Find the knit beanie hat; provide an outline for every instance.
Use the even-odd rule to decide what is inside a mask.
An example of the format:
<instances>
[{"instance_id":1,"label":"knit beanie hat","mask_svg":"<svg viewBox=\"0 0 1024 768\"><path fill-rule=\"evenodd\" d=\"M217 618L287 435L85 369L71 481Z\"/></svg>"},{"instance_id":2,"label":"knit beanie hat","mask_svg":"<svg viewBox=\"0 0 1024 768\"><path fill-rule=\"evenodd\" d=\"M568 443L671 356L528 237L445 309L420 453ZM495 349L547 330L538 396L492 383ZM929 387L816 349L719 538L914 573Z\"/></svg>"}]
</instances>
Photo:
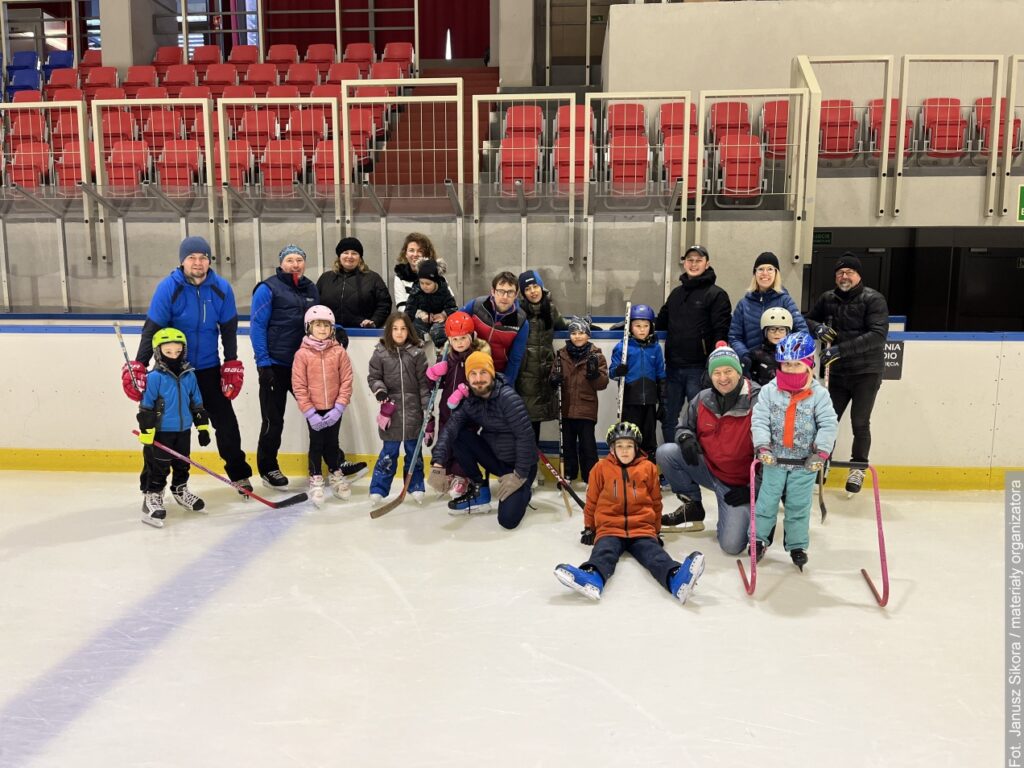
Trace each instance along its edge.
<instances>
[{"instance_id":1,"label":"knit beanie hat","mask_svg":"<svg viewBox=\"0 0 1024 768\"><path fill-rule=\"evenodd\" d=\"M774 253L765 251L761 253L755 260L753 270L755 273L759 266L768 265L773 267L777 270L780 270L780 263L777 256Z\"/></svg>"},{"instance_id":2,"label":"knit beanie hat","mask_svg":"<svg viewBox=\"0 0 1024 768\"><path fill-rule=\"evenodd\" d=\"M528 270L519 275L518 280L519 292L522 294L529 285L536 285L543 289L544 285L538 272L534 270Z\"/></svg>"},{"instance_id":3,"label":"knit beanie hat","mask_svg":"<svg viewBox=\"0 0 1024 768\"><path fill-rule=\"evenodd\" d=\"M835 271L837 272L843 269L851 269L861 276L862 272L862 267L860 259L852 253L846 252L838 260L835 267Z\"/></svg>"},{"instance_id":4,"label":"knit beanie hat","mask_svg":"<svg viewBox=\"0 0 1024 768\"><path fill-rule=\"evenodd\" d=\"M567 323L567 329L569 333L580 332L584 333L589 337L591 334L591 324L589 318L583 317L570 317Z\"/></svg>"},{"instance_id":5,"label":"knit beanie hat","mask_svg":"<svg viewBox=\"0 0 1024 768\"><path fill-rule=\"evenodd\" d=\"M711 375L715 369L723 365L732 367L742 377L742 367L739 359L735 351L724 341L719 341L714 349L709 356L707 367L708 374Z\"/></svg>"},{"instance_id":6,"label":"knit beanie hat","mask_svg":"<svg viewBox=\"0 0 1024 768\"><path fill-rule=\"evenodd\" d=\"M364 256L364 250L361 241L356 238L350 237L345 237L340 240L336 246L335 252L337 256L346 251L354 251L358 253L361 258Z\"/></svg>"},{"instance_id":7,"label":"knit beanie hat","mask_svg":"<svg viewBox=\"0 0 1024 768\"><path fill-rule=\"evenodd\" d=\"M182 240L179 249L179 263L183 263L188 256L195 253L199 253L204 255L209 259L211 256L211 249L207 240L200 236L189 236Z\"/></svg>"},{"instance_id":8,"label":"knit beanie hat","mask_svg":"<svg viewBox=\"0 0 1024 768\"><path fill-rule=\"evenodd\" d=\"M418 264L416 277L419 279L425 279L435 283L439 283L439 271L437 262L430 259L422 259Z\"/></svg>"},{"instance_id":9,"label":"knit beanie hat","mask_svg":"<svg viewBox=\"0 0 1024 768\"><path fill-rule=\"evenodd\" d=\"M496 376L494 363L492 358L489 354L479 351L475 351L468 356L465 362L464 369L467 374L474 370L478 370L483 369L488 371L492 377Z\"/></svg>"},{"instance_id":10,"label":"knit beanie hat","mask_svg":"<svg viewBox=\"0 0 1024 768\"><path fill-rule=\"evenodd\" d=\"M302 249L295 245L289 244L282 249L279 254L279 263L282 263L285 258L290 255L299 255L305 262L306 258L306 254Z\"/></svg>"}]
</instances>

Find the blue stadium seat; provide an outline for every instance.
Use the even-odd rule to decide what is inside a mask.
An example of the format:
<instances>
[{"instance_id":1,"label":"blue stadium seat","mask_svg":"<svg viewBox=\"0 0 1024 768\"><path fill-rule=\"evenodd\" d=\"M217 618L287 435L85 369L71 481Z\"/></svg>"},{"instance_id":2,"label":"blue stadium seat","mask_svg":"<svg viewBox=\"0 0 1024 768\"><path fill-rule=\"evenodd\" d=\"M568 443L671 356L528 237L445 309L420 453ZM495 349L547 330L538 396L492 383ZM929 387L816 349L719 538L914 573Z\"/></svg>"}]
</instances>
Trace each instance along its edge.
<instances>
[{"instance_id":1,"label":"blue stadium seat","mask_svg":"<svg viewBox=\"0 0 1024 768\"><path fill-rule=\"evenodd\" d=\"M52 51L49 55L43 69L46 80L49 81L53 71L59 69L69 69L74 67L74 51Z\"/></svg>"},{"instance_id":2,"label":"blue stadium seat","mask_svg":"<svg viewBox=\"0 0 1024 768\"><path fill-rule=\"evenodd\" d=\"M35 51L21 51L13 54L11 61L7 68L9 78L13 78L13 73L26 70L38 70L39 65L38 56Z\"/></svg>"},{"instance_id":3,"label":"blue stadium seat","mask_svg":"<svg viewBox=\"0 0 1024 768\"><path fill-rule=\"evenodd\" d=\"M14 94L20 91L29 90L34 90L38 91L40 88L40 75L38 71L29 69L14 71L11 81L6 90L8 100L12 99Z\"/></svg>"}]
</instances>

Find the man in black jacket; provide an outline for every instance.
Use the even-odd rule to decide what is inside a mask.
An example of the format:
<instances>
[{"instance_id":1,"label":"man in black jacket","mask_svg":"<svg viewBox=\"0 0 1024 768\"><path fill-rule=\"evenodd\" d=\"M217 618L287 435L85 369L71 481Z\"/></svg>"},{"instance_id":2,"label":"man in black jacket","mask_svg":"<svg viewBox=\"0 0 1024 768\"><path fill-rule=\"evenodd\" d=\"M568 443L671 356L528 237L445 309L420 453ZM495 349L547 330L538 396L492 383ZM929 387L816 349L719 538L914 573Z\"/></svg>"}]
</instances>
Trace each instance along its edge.
<instances>
[{"instance_id":1,"label":"man in black jacket","mask_svg":"<svg viewBox=\"0 0 1024 768\"><path fill-rule=\"evenodd\" d=\"M837 262L835 272L836 288L825 292L817 301L812 310L804 316L812 333L827 346L822 356L822 364L829 367L829 389L834 409L839 419L850 404L853 434L852 462L867 462L871 442L870 419L884 368L883 354L888 328L888 309L885 296L862 284L860 259L847 251ZM850 493L859 492L863 482L864 470L850 469L845 488Z\"/></svg>"},{"instance_id":2,"label":"man in black jacket","mask_svg":"<svg viewBox=\"0 0 1024 768\"><path fill-rule=\"evenodd\" d=\"M703 388L702 380L709 355L715 348L717 342L727 340L732 310L730 299L725 291L716 285L716 275L709 263L709 252L701 245L691 245L685 252L681 261L683 272L680 278L681 285L673 290L657 316L656 329L668 331L665 348L667 387L667 400L662 429L664 443L673 442L679 415L685 401L692 401Z\"/></svg>"},{"instance_id":3,"label":"man in black jacket","mask_svg":"<svg viewBox=\"0 0 1024 768\"><path fill-rule=\"evenodd\" d=\"M497 376L491 355L478 351L468 355L465 366L470 393L452 414L441 433L432 452L429 485L440 493L447 491L445 465L453 456L467 473L470 484L465 494L449 503L450 515L488 511L490 502L490 491L478 465L499 478L497 493L499 524L508 529L517 527L524 515L531 496L531 485L537 472L537 455L534 433L525 404L512 386Z\"/></svg>"}]
</instances>

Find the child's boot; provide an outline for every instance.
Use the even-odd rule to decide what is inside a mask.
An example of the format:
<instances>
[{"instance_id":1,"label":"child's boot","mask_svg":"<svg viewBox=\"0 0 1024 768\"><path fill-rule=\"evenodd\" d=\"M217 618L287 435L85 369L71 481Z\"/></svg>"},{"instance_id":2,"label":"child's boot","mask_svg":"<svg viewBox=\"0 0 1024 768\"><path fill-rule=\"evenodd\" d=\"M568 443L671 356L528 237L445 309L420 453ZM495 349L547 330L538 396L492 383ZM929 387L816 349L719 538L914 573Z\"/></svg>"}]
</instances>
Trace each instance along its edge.
<instances>
[{"instance_id":1,"label":"child's boot","mask_svg":"<svg viewBox=\"0 0 1024 768\"><path fill-rule=\"evenodd\" d=\"M325 495L325 483L322 475L314 475L309 477L309 490L308 495L313 504L319 509L323 506Z\"/></svg>"},{"instance_id":2,"label":"child's boot","mask_svg":"<svg viewBox=\"0 0 1024 768\"><path fill-rule=\"evenodd\" d=\"M333 495L337 498L343 500L348 500L351 496L351 485L348 479L343 473L341 468L330 473L329 478L329 484Z\"/></svg>"},{"instance_id":3,"label":"child's boot","mask_svg":"<svg viewBox=\"0 0 1024 768\"><path fill-rule=\"evenodd\" d=\"M684 605L690 594L695 588L699 579L705 568L704 555L697 550L688 555L669 580L669 591Z\"/></svg>"},{"instance_id":4,"label":"child's boot","mask_svg":"<svg viewBox=\"0 0 1024 768\"><path fill-rule=\"evenodd\" d=\"M163 492L151 492L144 494L144 498L142 506L142 522L158 528L162 528L166 517L166 512L163 502Z\"/></svg>"},{"instance_id":5,"label":"child's boot","mask_svg":"<svg viewBox=\"0 0 1024 768\"><path fill-rule=\"evenodd\" d=\"M595 601L599 600L604 586L604 579L596 570L579 568L566 564L561 564L556 567L554 574L561 583Z\"/></svg>"},{"instance_id":6,"label":"child's boot","mask_svg":"<svg viewBox=\"0 0 1024 768\"><path fill-rule=\"evenodd\" d=\"M175 501L181 506L190 511L202 511L206 508L203 500L190 491L186 484L178 486L171 486L171 494Z\"/></svg>"},{"instance_id":7,"label":"child's boot","mask_svg":"<svg viewBox=\"0 0 1024 768\"><path fill-rule=\"evenodd\" d=\"M790 555L793 562L800 570L802 572L804 567L808 561L807 553L802 549L797 548L790 551Z\"/></svg>"}]
</instances>

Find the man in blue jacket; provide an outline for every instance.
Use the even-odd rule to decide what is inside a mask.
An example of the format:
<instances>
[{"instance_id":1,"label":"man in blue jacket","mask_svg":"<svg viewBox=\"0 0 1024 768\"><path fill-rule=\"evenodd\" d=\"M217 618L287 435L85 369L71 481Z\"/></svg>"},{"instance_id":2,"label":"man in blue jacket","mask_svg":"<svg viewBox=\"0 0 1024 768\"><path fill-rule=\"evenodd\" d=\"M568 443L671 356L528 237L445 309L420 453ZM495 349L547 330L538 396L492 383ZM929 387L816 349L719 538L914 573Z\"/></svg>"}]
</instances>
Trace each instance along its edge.
<instances>
[{"instance_id":1,"label":"man in blue jacket","mask_svg":"<svg viewBox=\"0 0 1024 768\"><path fill-rule=\"evenodd\" d=\"M499 478L498 491L498 523L508 529L516 528L521 521L532 495L531 486L537 471L537 458L535 437L526 407L512 385L496 376L494 362L490 355L477 351L468 356L465 367L470 394L451 415L433 450L429 485L440 493L447 492L447 480L444 467L453 456L464 469L470 482L467 493L449 503L450 514L466 514L489 511L490 490L481 473L478 464Z\"/></svg>"},{"instance_id":2,"label":"man in blue jacket","mask_svg":"<svg viewBox=\"0 0 1024 768\"><path fill-rule=\"evenodd\" d=\"M241 391L245 371L237 355L237 314L234 294L230 284L211 269L211 251L209 243L202 237L192 236L184 239L179 248L179 267L159 283L151 300L136 357L122 369L122 386L132 400L140 401L145 388L147 366L153 354L152 339L155 332L166 327L176 327L186 335L186 359L194 369L203 403L214 428L218 451L225 464L226 475L240 487L251 490L251 468L242 449L238 423L231 402ZM221 365L219 344L223 344L225 362Z\"/></svg>"}]
</instances>

